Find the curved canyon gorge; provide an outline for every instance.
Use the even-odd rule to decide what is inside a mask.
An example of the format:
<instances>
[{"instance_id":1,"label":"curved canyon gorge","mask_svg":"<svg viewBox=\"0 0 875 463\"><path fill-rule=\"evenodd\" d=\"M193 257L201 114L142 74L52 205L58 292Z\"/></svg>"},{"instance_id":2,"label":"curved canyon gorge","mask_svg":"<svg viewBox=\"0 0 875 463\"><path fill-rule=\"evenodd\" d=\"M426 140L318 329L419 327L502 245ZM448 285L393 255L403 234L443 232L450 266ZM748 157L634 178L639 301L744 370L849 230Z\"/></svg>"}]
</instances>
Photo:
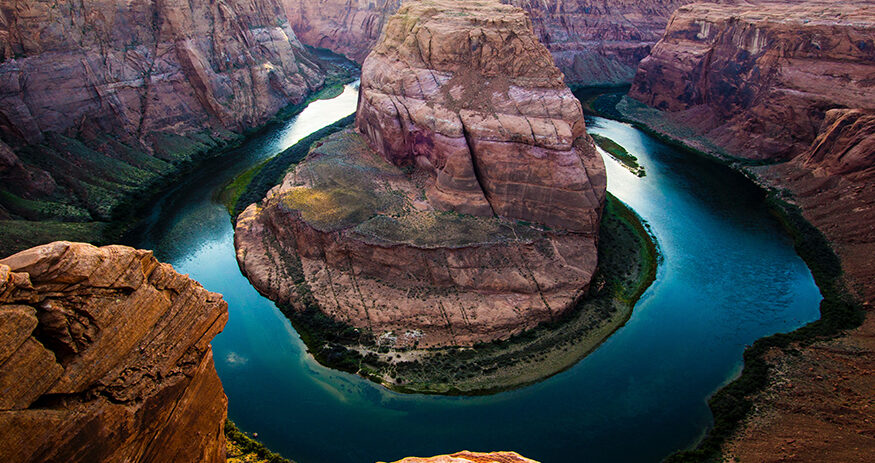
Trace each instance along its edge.
<instances>
[{"instance_id":1,"label":"curved canyon gorge","mask_svg":"<svg viewBox=\"0 0 875 463\"><path fill-rule=\"evenodd\" d=\"M868 461L875 452L873 304L875 294L875 9L870 1L502 0L344 1L328 0L20 2L0 0L0 455L11 461L259 461L298 461L497 462L564 461L585 456L594 461Z\"/></svg>"}]
</instances>

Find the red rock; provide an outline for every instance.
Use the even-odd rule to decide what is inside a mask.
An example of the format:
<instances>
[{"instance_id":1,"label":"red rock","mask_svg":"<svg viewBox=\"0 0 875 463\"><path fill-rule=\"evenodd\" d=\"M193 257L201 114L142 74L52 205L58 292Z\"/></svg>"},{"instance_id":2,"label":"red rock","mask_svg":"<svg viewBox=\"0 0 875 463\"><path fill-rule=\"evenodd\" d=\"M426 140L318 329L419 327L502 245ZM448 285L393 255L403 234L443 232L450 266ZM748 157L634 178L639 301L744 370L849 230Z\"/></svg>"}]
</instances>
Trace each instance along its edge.
<instances>
[{"instance_id":1,"label":"red rock","mask_svg":"<svg viewBox=\"0 0 875 463\"><path fill-rule=\"evenodd\" d=\"M86 139L108 135L136 149L152 150L155 134L166 133L181 135L204 132L218 138L227 137L227 130L239 131L262 124L284 106L298 102L323 81L322 72L294 35L277 0L207 2L203 1L124 2L114 0L80 3L21 2L0 0L4 20L0 20L0 138L15 148L44 141L48 131ZM4 145L0 142L0 178L13 175L17 195L33 192L46 194L47 180L29 179L19 170L4 174ZM125 151L100 146L113 157L124 159Z\"/></svg>"},{"instance_id":2,"label":"red rock","mask_svg":"<svg viewBox=\"0 0 875 463\"><path fill-rule=\"evenodd\" d=\"M875 17L869 1L843 2L819 1L794 2L790 9L786 2L770 0L735 4L698 3L681 7L675 12L663 38L641 64L629 95L658 109L670 112L672 117L694 126L709 138L736 156L757 159L788 159L805 150L815 138L828 110L835 108L875 108Z\"/></svg>"},{"instance_id":3,"label":"red rock","mask_svg":"<svg viewBox=\"0 0 875 463\"><path fill-rule=\"evenodd\" d=\"M7 462L50 461L81 462L106 461L160 462L173 461L224 462L224 420L226 416L226 399L214 367L209 343L227 321L227 306L220 295L208 292L195 282L156 260L150 252L119 246L96 247L79 243L57 242L21 252L0 261L0 458Z\"/></svg>"},{"instance_id":4,"label":"red rock","mask_svg":"<svg viewBox=\"0 0 875 463\"><path fill-rule=\"evenodd\" d=\"M357 123L361 132L346 131L324 140L258 205L251 205L238 217L235 238L238 261L256 288L272 299L301 311L314 305L331 317L372 334L389 344L430 346L467 345L503 338L534 327L570 309L585 291L596 267L598 227L605 195L605 166L585 133L580 105L564 84L546 49L538 43L522 10L494 2L431 2L407 5L387 22L384 38L364 63Z\"/></svg>"},{"instance_id":5,"label":"red rock","mask_svg":"<svg viewBox=\"0 0 875 463\"><path fill-rule=\"evenodd\" d=\"M632 79L638 62L647 55L652 45L659 39L672 12L690 0L633 1L629 0L550 0L542 1L520 0L506 0L502 2L524 8L531 18L536 35L549 49L568 83L591 85L624 83ZM331 0L319 2L304 0L282 0L296 34L303 42L313 46L331 49L361 63L378 40L387 18L399 8L401 0L381 0L377 2L358 0L349 1Z\"/></svg>"}]
</instances>

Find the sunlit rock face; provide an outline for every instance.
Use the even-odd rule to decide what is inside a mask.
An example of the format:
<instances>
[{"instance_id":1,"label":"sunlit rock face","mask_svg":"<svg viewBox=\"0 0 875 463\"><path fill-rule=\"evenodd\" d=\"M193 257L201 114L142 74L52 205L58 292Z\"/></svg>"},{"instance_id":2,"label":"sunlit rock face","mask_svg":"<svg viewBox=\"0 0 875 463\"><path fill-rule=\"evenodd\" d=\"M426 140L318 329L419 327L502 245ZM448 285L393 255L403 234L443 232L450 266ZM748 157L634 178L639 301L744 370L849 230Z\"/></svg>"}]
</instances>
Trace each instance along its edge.
<instances>
[{"instance_id":1,"label":"sunlit rock face","mask_svg":"<svg viewBox=\"0 0 875 463\"><path fill-rule=\"evenodd\" d=\"M170 265L158 262L150 252L121 246L96 247L81 243L57 242L32 248L0 260L0 459L12 462L58 461L87 463L101 461L158 462L178 461L225 462L223 426L227 411L227 401L214 366L210 342L227 321L227 305L218 294L208 292L187 276L176 273Z\"/></svg>"},{"instance_id":2,"label":"sunlit rock face","mask_svg":"<svg viewBox=\"0 0 875 463\"><path fill-rule=\"evenodd\" d=\"M536 37L550 50L557 65L569 84L596 85L628 83L633 78L638 62L647 55L651 47L660 37L672 12L690 0L546 0L542 1L520 0L506 0L505 3L523 8L531 18ZM387 20L401 5L401 0L330 0L318 2L307 0L282 0L297 36L305 43L341 53L361 63L376 43Z\"/></svg>"},{"instance_id":3,"label":"sunlit rock face","mask_svg":"<svg viewBox=\"0 0 875 463\"><path fill-rule=\"evenodd\" d=\"M253 204L238 217L235 239L238 261L254 285L268 296L301 312L316 307L334 319L377 337L378 342L396 346L459 346L505 338L563 314L586 292L597 263L597 238L606 189L605 167L585 129L580 106L564 83L546 48L537 41L524 10L496 2L445 2L408 3L388 20L382 40L364 62L356 127L317 142L304 162L297 165L261 204Z\"/></svg>"}]
</instances>

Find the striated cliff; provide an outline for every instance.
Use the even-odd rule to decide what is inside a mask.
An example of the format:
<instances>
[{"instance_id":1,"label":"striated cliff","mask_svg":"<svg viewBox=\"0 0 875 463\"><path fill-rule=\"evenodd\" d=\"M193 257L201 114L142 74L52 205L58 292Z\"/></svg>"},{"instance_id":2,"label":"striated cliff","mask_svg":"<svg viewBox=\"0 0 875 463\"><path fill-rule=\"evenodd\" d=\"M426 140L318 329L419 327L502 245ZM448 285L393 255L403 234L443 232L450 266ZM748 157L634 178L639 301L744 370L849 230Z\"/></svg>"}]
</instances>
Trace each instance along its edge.
<instances>
[{"instance_id":1,"label":"striated cliff","mask_svg":"<svg viewBox=\"0 0 875 463\"><path fill-rule=\"evenodd\" d=\"M667 112L673 119L690 125L735 156L756 159L786 160L804 151L817 136L827 111L836 108L875 108L875 17L870 2L805 1L793 4L792 8L780 0L733 4L698 3L679 8L672 17L664 36L640 66L629 95L653 107Z\"/></svg>"},{"instance_id":2,"label":"striated cliff","mask_svg":"<svg viewBox=\"0 0 875 463\"><path fill-rule=\"evenodd\" d=\"M647 55L652 45L659 39L672 12L690 0L658 0L642 1L620 0L553 0L541 1L519 0L503 0L503 2L524 8L531 18L536 35L548 48L569 84L597 85L626 83L632 79L639 61ZM347 1L331 0L320 2L304 0L282 0L295 31L303 42L313 46L327 48L362 62L377 41L387 18L399 8L401 0L364 1L360 0Z\"/></svg>"},{"instance_id":3,"label":"striated cliff","mask_svg":"<svg viewBox=\"0 0 875 463\"><path fill-rule=\"evenodd\" d=\"M81 243L57 242L26 250L0 261L0 456L5 462L53 461L76 462L114 461L150 462L187 461L221 462L225 460L223 427L226 414L226 399L214 365L209 343L227 321L227 305L218 294L207 292L197 283L155 259L150 252L119 246L96 247Z\"/></svg>"},{"instance_id":4,"label":"striated cliff","mask_svg":"<svg viewBox=\"0 0 875 463\"><path fill-rule=\"evenodd\" d=\"M0 181L0 215L35 220L89 221L110 219L113 208L123 199L200 154L238 136L238 132L262 124L288 104L300 102L309 91L321 85L325 74L296 38L277 0L165 1L126 2L107 0L85 3L22 2L5 0L0 1Z\"/></svg>"},{"instance_id":5,"label":"striated cliff","mask_svg":"<svg viewBox=\"0 0 875 463\"><path fill-rule=\"evenodd\" d=\"M537 42L524 11L495 2L435 2L407 4L388 21L382 40L364 62L356 132L349 130L323 140L259 205L253 204L238 217L235 239L240 264L258 290L300 312L316 308L336 320L374 335L379 343L398 346L468 345L508 337L566 312L585 293L596 266L598 232L606 186L604 165L585 131L581 109L543 46Z\"/></svg>"}]
</instances>

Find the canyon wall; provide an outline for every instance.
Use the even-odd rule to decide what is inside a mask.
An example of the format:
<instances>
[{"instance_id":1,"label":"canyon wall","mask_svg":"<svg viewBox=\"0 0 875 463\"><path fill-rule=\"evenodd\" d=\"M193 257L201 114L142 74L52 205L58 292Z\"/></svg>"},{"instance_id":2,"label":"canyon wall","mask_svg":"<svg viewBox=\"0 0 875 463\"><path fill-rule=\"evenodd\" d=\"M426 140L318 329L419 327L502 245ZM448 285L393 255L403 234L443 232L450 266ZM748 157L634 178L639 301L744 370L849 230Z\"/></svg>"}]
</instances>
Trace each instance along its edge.
<instances>
[{"instance_id":1,"label":"canyon wall","mask_svg":"<svg viewBox=\"0 0 875 463\"><path fill-rule=\"evenodd\" d=\"M504 0L504 3L522 7L531 17L536 35L550 50L567 83L590 85L629 83L634 75L638 62L647 55L652 45L659 39L672 12L690 0L550 0L542 1L520 0ZM401 0L353 1L330 0L319 2L304 0L283 0L293 28L303 42L313 46L327 48L361 62L376 42L388 17L400 8Z\"/></svg>"},{"instance_id":2,"label":"canyon wall","mask_svg":"<svg viewBox=\"0 0 875 463\"><path fill-rule=\"evenodd\" d=\"M374 335L380 343L396 347L468 345L506 338L566 312L585 294L596 267L598 232L605 198L606 178L604 165L585 129L581 106L564 83L546 48L539 43L523 10L494 1L409 2L389 19L380 42L364 61L355 131L347 130L316 143L304 161L295 166L261 204L252 204L238 217L235 238L238 260L253 285L272 299L301 313L316 308L337 321Z\"/></svg>"},{"instance_id":3,"label":"canyon wall","mask_svg":"<svg viewBox=\"0 0 875 463\"><path fill-rule=\"evenodd\" d=\"M805 1L791 4L779 0L737 4L700 3L680 7L672 17L664 36L640 66L628 95L653 107L665 111L677 120L696 127L699 131L735 156L756 159L786 160L804 151L817 136L827 111L836 108L875 108L875 26L870 2Z\"/></svg>"},{"instance_id":4,"label":"canyon wall","mask_svg":"<svg viewBox=\"0 0 875 463\"><path fill-rule=\"evenodd\" d=\"M0 180L11 182L0 187L0 216L39 220L81 221L110 218L112 207L133 192L195 156L237 136L243 130L263 124L285 105L300 102L309 91L323 84L324 72L295 36L278 0L239 1L235 0L181 2L177 0L127 2L107 0L86 3L0 0Z\"/></svg>"},{"instance_id":5,"label":"canyon wall","mask_svg":"<svg viewBox=\"0 0 875 463\"><path fill-rule=\"evenodd\" d=\"M96 247L82 243L57 242L26 250L0 261L0 459L17 462L55 461L88 463L101 461L158 462L178 461L225 462L223 427L227 409L226 398L214 367L210 342L227 321L227 305L219 294L207 292L197 283L155 259L150 252L121 246Z\"/></svg>"},{"instance_id":6,"label":"canyon wall","mask_svg":"<svg viewBox=\"0 0 875 463\"><path fill-rule=\"evenodd\" d=\"M866 318L861 326L835 338L817 341L788 355L776 349L768 354L769 382L763 391L753 396L753 410L738 433L724 447L724 459L744 461L868 461L875 450L875 427L870 402L875 366L875 317L871 314L875 298L875 120L875 10L871 1L809 1L799 2L757 1L734 5L696 4L680 7L670 21L664 37L642 62L629 95L662 111L643 110L627 99L617 109L669 136L714 153L761 161L738 163L761 184L778 192L781 197L799 207L804 217L824 234L841 260L843 283L862 303ZM818 255L811 268L822 270L834 264Z\"/></svg>"}]
</instances>

